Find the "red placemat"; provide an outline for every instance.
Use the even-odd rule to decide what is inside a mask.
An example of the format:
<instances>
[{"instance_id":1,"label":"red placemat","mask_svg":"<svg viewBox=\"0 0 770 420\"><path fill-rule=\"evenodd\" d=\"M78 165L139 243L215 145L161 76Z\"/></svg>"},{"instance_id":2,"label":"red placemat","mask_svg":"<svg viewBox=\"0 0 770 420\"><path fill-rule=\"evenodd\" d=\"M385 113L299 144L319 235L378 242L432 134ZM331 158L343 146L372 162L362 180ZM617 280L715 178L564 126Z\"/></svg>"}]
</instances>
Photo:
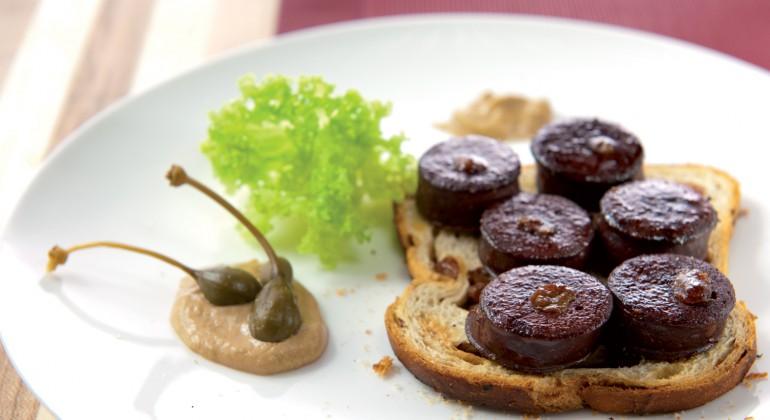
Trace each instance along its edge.
<instances>
[{"instance_id":1,"label":"red placemat","mask_svg":"<svg viewBox=\"0 0 770 420\"><path fill-rule=\"evenodd\" d=\"M685 40L718 50L766 68L770 70L770 0L485 0L282 0L278 29L280 33L328 23L374 17L418 13L443 12L485 12L529 14L564 17L613 24L662 34Z\"/></svg>"}]
</instances>

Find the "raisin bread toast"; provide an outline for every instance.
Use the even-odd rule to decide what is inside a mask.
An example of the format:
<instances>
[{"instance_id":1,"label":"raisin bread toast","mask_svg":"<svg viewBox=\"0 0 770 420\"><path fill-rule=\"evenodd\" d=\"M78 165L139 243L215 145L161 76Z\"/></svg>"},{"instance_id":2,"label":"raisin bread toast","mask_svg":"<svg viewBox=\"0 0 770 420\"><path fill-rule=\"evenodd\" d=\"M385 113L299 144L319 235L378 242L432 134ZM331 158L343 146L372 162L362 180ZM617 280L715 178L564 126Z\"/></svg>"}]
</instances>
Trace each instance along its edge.
<instances>
[{"instance_id":1,"label":"raisin bread toast","mask_svg":"<svg viewBox=\"0 0 770 420\"><path fill-rule=\"evenodd\" d=\"M677 411L696 407L716 398L741 382L756 357L756 337L753 316L742 302L738 302L730 315L719 342L707 352L676 362L642 362L634 366L618 368L571 368L544 375L531 375L507 369L472 352L464 329L467 310L462 307L468 293L474 271L481 267L477 254L477 239L468 235L459 235L435 228L420 216L413 200L407 199L395 205L395 221L413 281L388 309L385 316L386 329L395 354L418 379L449 397L478 405L529 413L558 412L588 407L598 411L617 413L648 413ZM644 169L646 178L664 178L693 185L709 196L720 220L709 238L708 260L723 272L727 272L729 243L740 200L739 185L731 176L714 168L698 165L646 165ZM535 168L523 167L520 181L521 191L535 191Z\"/></svg>"}]
</instances>

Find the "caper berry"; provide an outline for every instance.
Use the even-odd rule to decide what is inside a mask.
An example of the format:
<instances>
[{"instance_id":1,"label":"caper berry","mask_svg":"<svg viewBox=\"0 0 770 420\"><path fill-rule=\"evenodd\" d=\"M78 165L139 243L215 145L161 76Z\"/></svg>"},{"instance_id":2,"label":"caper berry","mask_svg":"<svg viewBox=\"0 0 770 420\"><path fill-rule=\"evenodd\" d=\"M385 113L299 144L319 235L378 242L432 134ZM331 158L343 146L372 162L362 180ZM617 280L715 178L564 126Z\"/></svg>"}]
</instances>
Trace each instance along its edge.
<instances>
[{"instance_id":1,"label":"caper berry","mask_svg":"<svg viewBox=\"0 0 770 420\"><path fill-rule=\"evenodd\" d=\"M293 292L290 283L282 278L272 278L263 288L254 302L248 322L251 335L256 339L267 342L280 342L292 336L300 329L302 322L301 315Z\"/></svg>"}]
</instances>

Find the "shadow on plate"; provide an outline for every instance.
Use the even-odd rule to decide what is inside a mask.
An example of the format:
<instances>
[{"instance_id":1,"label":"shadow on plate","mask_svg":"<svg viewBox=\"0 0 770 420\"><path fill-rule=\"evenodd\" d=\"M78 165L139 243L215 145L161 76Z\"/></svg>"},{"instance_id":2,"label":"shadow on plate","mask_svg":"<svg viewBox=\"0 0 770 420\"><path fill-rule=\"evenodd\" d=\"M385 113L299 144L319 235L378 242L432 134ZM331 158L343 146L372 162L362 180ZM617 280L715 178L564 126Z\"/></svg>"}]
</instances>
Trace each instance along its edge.
<instances>
[{"instance_id":1,"label":"shadow on plate","mask_svg":"<svg viewBox=\"0 0 770 420\"><path fill-rule=\"evenodd\" d=\"M310 364L295 370L271 375L263 376L242 372L210 361L194 353L185 347L186 356L178 357L169 355L163 357L156 362L150 370L134 401L134 406L140 411L147 414L151 419L157 418L155 414L156 406L165 390L175 381L188 374L200 369L213 372L250 387L260 398L269 399L280 397L298 382L309 380L318 379L315 374L325 366L330 366L337 352L330 336L327 348L318 360ZM179 346L184 347L180 341Z\"/></svg>"},{"instance_id":2,"label":"shadow on plate","mask_svg":"<svg viewBox=\"0 0 770 420\"><path fill-rule=\"evenodd\" d=\"M103 322L96 318L90 315L75 304L63 291L63 282L55 275L49 274L42 277L39 281L40 287L45 291L59 298L66 308L83 321L92 327L102 331L114 337L118 337L122 340L130 341L139 344L151 346L170 346L174 345L176 341L172 339L156 338L137 335L126 331L121 330Z\"/></svg>"}]
</instances>

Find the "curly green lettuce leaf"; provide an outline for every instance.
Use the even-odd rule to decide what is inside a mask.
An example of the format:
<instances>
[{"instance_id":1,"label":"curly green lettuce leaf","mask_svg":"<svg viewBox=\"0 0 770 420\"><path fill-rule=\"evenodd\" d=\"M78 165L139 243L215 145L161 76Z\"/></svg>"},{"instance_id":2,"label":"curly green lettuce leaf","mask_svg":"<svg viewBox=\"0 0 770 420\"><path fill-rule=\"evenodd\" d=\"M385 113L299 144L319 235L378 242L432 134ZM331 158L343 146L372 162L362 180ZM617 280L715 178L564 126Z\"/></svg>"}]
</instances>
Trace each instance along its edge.
<instances>
[{"instance_id":1,"label":"curly green lettuce leaf","mask_svg":"<svg viewBox=\"0 0 770 420\"><path fill-rule=\"evenodd\" d=\"M355 89L335 95L335 87L318 77L301 77L295 80L282 76L269 76L259 83L253 75L246 75L238 81L241 96L211 114L207 138L202 145L202 151L209 159L216 175L231 193L244 188L250 193L244 213L261 229L269 233L280 220L300 221L295 247L298 252L318 255L323 266L331 268L344 259L353 244L369 241L371 228L384 220L371 209L386 206L414 189L416 174L414 157L401 152L404 135L384 136L379 124L390 112L390 105L376 101L366 101Z\"/></svg>"}]
</instances>

